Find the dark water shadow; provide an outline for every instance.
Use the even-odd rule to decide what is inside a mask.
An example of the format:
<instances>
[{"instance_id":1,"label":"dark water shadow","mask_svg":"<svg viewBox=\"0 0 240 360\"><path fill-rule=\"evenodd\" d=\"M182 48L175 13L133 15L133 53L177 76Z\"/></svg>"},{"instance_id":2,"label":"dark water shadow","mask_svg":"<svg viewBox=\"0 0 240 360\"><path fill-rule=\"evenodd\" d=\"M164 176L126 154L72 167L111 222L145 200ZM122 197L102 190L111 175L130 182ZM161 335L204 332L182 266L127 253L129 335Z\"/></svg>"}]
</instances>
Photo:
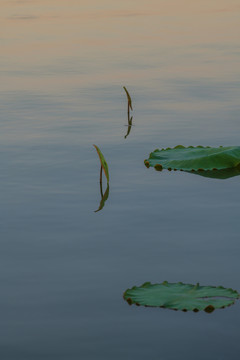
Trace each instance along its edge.
<instances>
[{"instance_id":1,"label":"dark water shadow","mask_svg":"<svg viewBox=\"0 0 240 360\"><path fill-rule=\"evenodd\" d=\"M240 175L240 166L236 167L227 169L215 170L196 171L184 171L193 174L199 175L204 177L216 179L220 179L222 180L231 178Z\"/></svg>"},{"instance_id":2,"label":"dark water shadow","mask_svg":"<svg viewBox=\"0 0 240 360\"><path fill-rule=\"evenodd\" d=\"M227 179L240 175L240 166L237 166L237 167L225 169L217 170L205 170L197 171L191 170L193 171L182 170L172 169L168 169L168 171L173 171L171 170L177 171L181 171L192 174L198 175L209 178L216 179L224 180ZM160 165L154 167L156 171L162 172L163 170L162 166ZM148 161L146 161L145 164L146 167L149 167Z\"/></svg>"}]
</instances>

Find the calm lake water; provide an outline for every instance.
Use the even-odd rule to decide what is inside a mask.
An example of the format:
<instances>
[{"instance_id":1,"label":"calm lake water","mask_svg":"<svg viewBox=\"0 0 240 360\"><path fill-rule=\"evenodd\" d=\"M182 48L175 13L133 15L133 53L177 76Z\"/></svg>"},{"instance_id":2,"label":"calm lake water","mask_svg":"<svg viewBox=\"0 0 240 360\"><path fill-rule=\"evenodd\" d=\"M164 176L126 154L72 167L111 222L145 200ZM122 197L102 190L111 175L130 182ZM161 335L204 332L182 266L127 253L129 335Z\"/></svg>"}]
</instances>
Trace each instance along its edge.
<instances>
[{"instance_id":1,"label":"calm lake water","mask_svg":"<svg viewBox=\"0 0 240 360\"><path fill-rule=\"evenodd\" d=\"M156 148L181 145L240 145L240 69L240 3L234 0L190 1L166 0L101 0L37 0L19 1L1 0L0 31L1 50L0 67L1 84L0 89L1 106L0 143L1 150L0 279L1 292L0 301L1 320L0 355L3 360L87 359L172 360L178 359L213 360L239 359L239 339L240 305L239 300L234 306L208 314L129 306L121 297L127 288L149 281L153 283L165 281L229 287L240 291L240 241L239 237L240 177L236 176L226 180L212 179L182 172L157 172L144 166L143 160ZM108 162L110 175L109 197L101 211L97 212L101 198L99 187L99 159L92 143L99 146ZM123 86L127 87L133 99L133 125L127 139L127 104Z\"/></svg>"}]
</instances>

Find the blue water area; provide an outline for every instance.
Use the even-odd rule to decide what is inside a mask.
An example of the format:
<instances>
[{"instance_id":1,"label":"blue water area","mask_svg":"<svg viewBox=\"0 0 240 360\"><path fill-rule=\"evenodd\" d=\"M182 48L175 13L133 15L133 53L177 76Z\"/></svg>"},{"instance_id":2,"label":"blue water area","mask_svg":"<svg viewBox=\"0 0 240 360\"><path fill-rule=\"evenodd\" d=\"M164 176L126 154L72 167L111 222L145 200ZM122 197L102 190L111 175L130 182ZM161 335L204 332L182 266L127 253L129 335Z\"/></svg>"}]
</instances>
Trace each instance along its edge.
<instances>
[{"instance_id":1,"label":"blue water area","mask_svg":"<svg viewBox=\"0 0 240 360\"><path fill-rule=\"evenodd\" d=\"M125 101L121 87L90 90L90 98L103 97L99 100L100 114L96 106L88 112L81 111L81 95L70 110L67 102L34 94L9 94L6 100L1 135L2 150L1 163L1 268L0 277L2 291L0 301L2 313L1 351L6 359L86 358L91 359L130 358L175 359L177 355L196 359L227 358L229 353L236 359L238 344L239 304L210 314L173 312L168 310L130 307L121 296L127 288L147 281L160 282L164 280L239 288L239 238L238 234L239 208L239 177L223 180L206 178L182 172L159 172L145 167L143 161L155 147L181 143L218 145L220 140L210 131L205 137L200 130L201 114L184 119L173 112L173 121L164 121L164 117L152 111L148 116L142 100L136 100L132 129L128 138L124 138L127 128ZM101 199L99 188L99 160L92 143L98 144L108 162L110 175L109 197L102 211L95 213ZM224 144L237 144L238 125ZM219 113L213 121L218 132L225 115ZM101 101L109 101L110 97L113 109L101 105ZM180 124L185 121L188 135ZM196 353L200 340L203 345Z\"/></svg>"}]
</instances>

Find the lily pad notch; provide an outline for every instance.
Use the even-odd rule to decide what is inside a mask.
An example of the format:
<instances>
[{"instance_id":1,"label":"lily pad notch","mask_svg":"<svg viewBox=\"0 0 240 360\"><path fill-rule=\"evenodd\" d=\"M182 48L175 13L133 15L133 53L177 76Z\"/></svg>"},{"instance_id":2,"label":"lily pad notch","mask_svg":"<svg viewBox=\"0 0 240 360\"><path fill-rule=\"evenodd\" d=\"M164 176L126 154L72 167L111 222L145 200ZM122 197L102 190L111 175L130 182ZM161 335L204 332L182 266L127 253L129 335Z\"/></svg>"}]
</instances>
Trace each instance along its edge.
<instances>
[{"instance_id":1,"label":"lily pad notch","mask_svg":"<svg viewBox=\"0 0 240 360\"><path fill-rule=\"evenodd\" d=\"M169 283L165 280L163 283L157 284L153 284L147 282L138 287L134 286L130 289L128 289L124 292L123 297L128 303L130 305L134 304L138 306L167 308L168 309L185 311L192 311L197 312L203 310L206 312L210 313L217 309L224 308L233 305L240 296L237 291L229 288L228 289L221 286L216 287L212 286L201 286L197 283L196 285L186 284L181 282L177 283Z\"/></svg>"}]
</instances>

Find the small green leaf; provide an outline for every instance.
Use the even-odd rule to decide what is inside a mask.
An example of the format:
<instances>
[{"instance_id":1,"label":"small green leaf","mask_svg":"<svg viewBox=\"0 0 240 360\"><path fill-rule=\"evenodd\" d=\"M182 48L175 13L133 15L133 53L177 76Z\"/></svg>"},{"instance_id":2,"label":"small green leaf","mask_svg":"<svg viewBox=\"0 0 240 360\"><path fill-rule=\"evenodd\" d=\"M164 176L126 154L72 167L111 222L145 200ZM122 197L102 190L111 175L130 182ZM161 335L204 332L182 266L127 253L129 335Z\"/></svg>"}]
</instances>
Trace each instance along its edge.
<instances>
[{"instance_id":1,"label":"small green leaf","mask_svg":"<svg viewBox=\"0 0 240 360\"><path fill-rule=\"evenodd\" d=\"M131 110L133 110L132 105L132 101L129 93L125 86L123 88L125 91L127 96L128 102L128 104Z\"/></svg>"},{"instance_id":2,"label":"small green leaf","mask_svg":"<svg viewBox=\"0 0 240 360\"><path fill-rule=\"evenodd\" d=\"M223 308L234 304L235 300L239 298L239 295L237 291L231 289L227 289L220 286L219 287L194 285L179 283L169 283L166 281L160 284L152 284L148 282L139 287L134 286L134 287L125 291L124 298L129 304L133 304L154 307L159 307L177 310L188 311L196 311L204 310L207 312L211 312L216 309Z\"/></svg>"},{"instance_id":3,"label":"small green leaf","mask_svg":"<svg viewBox=\"0 0 240 360\"><path fill-rule=\"evenodd\" d=\"M95 147L99 157L101 165L104 171L105 175L107 179L107 183L109 183L109 177L108 166L106 161L102 153L99 148L95 145L92 145Z\"/></svg>"}]
</instances>

